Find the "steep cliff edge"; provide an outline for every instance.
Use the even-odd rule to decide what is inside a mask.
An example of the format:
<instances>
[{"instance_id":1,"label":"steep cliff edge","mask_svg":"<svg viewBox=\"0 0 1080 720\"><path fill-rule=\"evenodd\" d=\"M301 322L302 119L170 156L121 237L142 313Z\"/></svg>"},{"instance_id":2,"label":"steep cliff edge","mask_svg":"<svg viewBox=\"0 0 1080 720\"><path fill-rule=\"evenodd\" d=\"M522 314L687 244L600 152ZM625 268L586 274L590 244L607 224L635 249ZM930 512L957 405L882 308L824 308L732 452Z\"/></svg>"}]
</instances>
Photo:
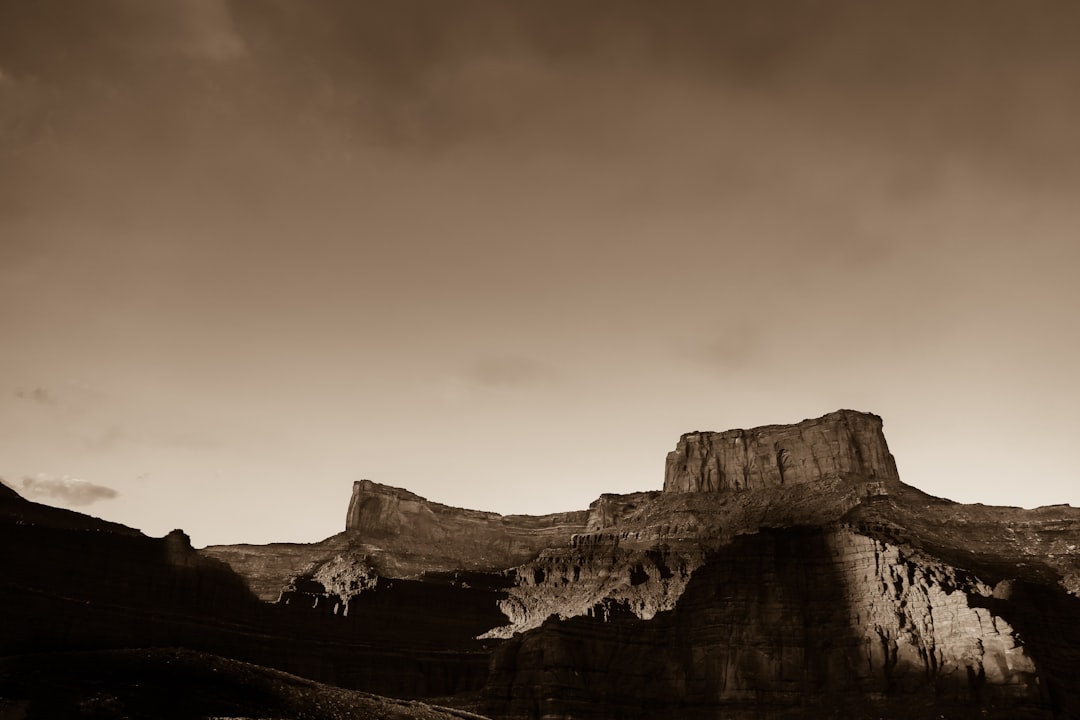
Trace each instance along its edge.
<instances>
[{"instance_id":1,"label":"steep cliff edge","mask_svg":"<svg viewBox=\"0 0 1080 720\"><path fill-rule=\"evenodd\" d=\"M375 565L382 574L404 578L426 571L498 571L529 559L547 547L564 543L569 536L587 529L588 511L558 513L544 516L504 515L452 507L430 501L406 490L383 485L369 480L362 480L354 483L346 520L345 535L355 544L368 545Z\"/></svg>"},{"instance_id":2,"label":"steep cliff edge","mask_svg":"<svg viewBox=\"0 0 1080 720\"><path fill-rule=\"evenodd\" d=\"M770 425L747 430L738 429L721 432L695 432L683 434L674 451L667 455L664 483L664 492L720 492L814 482L822 479L853 476L885 482L899 480L894 459L889 452L882 430L882 419L875 415L848 410L841 410L821 417L790 425Z\"/></svg>"}]
</instances>

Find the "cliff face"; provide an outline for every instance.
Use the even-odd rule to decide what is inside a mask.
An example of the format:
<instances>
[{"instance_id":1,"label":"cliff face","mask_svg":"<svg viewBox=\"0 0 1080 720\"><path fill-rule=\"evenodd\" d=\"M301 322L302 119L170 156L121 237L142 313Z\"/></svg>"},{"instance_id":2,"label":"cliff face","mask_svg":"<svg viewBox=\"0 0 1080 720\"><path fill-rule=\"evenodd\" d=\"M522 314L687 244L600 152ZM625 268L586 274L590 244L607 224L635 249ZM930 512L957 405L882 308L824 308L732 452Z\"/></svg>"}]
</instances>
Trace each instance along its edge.
<instances>
[{"instance_id":1,"label":"cliff face","mask_svg":"<svg viewBox=\"0 0 1080 720\"><path fill-rule=\"evenodd\" d=\"M231 545L206 547L201 553L227 563L245 579L263 601L279 600L322 607L339 605L342 611L356 594L375 587L370 578L419 579L428 575L460 572L501 574L504 570L533 559L545 548L567 545L571 536L599 523L603 510L575 511L542 516L508 515L451 507L428 500L410 491L365 480L354 482L343 532L315 544Z\"/></svg>"},{"instance_id":2,"label":"cliff face","mask_svg":"<svg viewBox=\"0 0 1080 720\"><path fill-rule=\"evenodd\" d=\"M488 635L502 638L537 627L552 617L565 618L606 613L614 604L640 619L651 619L656 613L674 608L694 572L708 561L711 554L743 535L767 528L822 525L835 522L858 506L884 497L878 483L856 483L833 478L810 484L728 493L659 493L604 497L592 505L593 518L604 518L605 526L590 526L589 532L572 536L566 546L546 548L535 559L512 570L514 585L507 590L507 598L500 603L509 623L493 630Z\"/></svg>"},{"instance_id":3,"label":"cliff face","mask_svg":"<svg viewBox=\"0 0 1080 720\"><path fill-rule=\"evenodd\" d=\"M664 484L664 492L715 492L769 487L811 482L827 478L854 476L881 481L895 481L899 479L894 460L888 450L882 430L882 420L878 416L842 409L819 418L792 425L770 425L747 430L730 430L722 432L695 432L682 435L674 451L667 455Z\"/></svg>"},{"instance_id":4,"label":"cliff face","mask_svg":"<svg viewBox=\"0 0 1080 720\"><path fill-rule=\"evenodd\" d=\"M1035 664L1009 622L984 607L993 589L942 564L915 560L899 547L839 526L833 529L787 529L742 536L711 557L693 575L675 606L645 622L616 606L607 613L548 623L501 646L496 652L487 689L488 711L495 716L550 717L819 717L852 716L939 718L941 712L1004 718L1053 716Z\"/></svg>"},{"instance_id":5,"label":"cliff face","mask_svg":"<svg viewBox=\"0 0 1080 720\"><path fill-rule=\"evenodd\" d=\"M433 502L405 490L363 480L355 483L347 514L345 535L353 545L366 545L379 550L372 550L372 562L381 574L396 577L410 577L421 572L462 570L479 571L499 571L530 559L547 546L563 544L569 536L586 528L589 513L580 511L540 516L509 516L451 507Z\"/></svg>"}]
</instances>

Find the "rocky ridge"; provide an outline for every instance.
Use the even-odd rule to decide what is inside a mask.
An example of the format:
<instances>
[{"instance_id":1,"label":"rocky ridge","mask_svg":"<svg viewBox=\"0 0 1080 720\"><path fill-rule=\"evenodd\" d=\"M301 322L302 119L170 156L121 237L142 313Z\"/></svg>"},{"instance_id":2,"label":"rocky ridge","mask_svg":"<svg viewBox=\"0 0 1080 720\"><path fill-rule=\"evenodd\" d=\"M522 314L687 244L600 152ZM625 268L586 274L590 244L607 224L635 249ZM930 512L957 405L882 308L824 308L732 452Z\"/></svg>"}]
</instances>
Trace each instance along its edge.
<instances>
[{"instance_id":1,"label":"rocky ridge","mask_svg":"<svg viewBox=\"0 0 1080 720\"><path fill-rule=\"evenodd\" d=\"M943 707L995 717L1051 717L1077 705L1075 683L1049 665L1066 667L1075 659L1038 618L1077 616L1079 511L1066 506L1032 510L961 505L923 494L900 481L877 415L844 410L797 424L683 435L667 459L663 491L601 496L587 511L532 518L449 508L402 490L363 480L355 485L344 534L334 537L334 551L295 569L279 602L355 617L386 617L382 608L399 605L422 615L424 605L394 599L436 593L480 638L503 639L493 654L482 706L494 717L588 716L663 717L758 717L763 707L776 715L864 712L892 718Z\"/></svg>"},{"instance_id":2,"label":"rocky ridge","mask_svg":"<svg viewBox=\"0 0 1080 720\"><path fill-rule=\"evenodd\" d=\"M13 570L0 586L5 616L4 649L180 645L356 689L401 697L424 697L496 718L587 717L660 718L861 717L894 718L1063 718L1080 716L1080 597L1080 510L1063 505L1027 510L959 504L932 497L900 482L877 415L841 411L793 425L684 435L668 458L663 491L603 495L586 510L539 517L499 515L436 504L405 490L363 480L354 485L344 531L316 544L239 545L193 551L181 532L157 540L74 513L55 514L0 491L0 530L11 535L0 556ZM53 548L36 564L12 549L37 543ZM73 595L57 582L68 575L79 583ZM266 601L255 603L239 576ZM141 590L132 578L151 579Z\"/></svg>"}]
</instances>

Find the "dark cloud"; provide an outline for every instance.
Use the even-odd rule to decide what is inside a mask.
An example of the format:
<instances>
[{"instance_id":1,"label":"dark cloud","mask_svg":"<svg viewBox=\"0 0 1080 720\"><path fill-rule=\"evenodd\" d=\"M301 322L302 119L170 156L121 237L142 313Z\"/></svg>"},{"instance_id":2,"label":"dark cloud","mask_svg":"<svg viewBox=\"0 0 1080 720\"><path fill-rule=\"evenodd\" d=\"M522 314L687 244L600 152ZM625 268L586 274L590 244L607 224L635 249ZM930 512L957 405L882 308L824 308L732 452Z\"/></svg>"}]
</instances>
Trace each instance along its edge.
<instances>
[{"instance_id":1,"label":"dark cloud","mask_svg":"<svg viewBox=\"0 0 1080 720\"><path fill-rule=\"evenodd\" d=\"M27 499L53 501L72 506L83 506L117 497L118 493L115 489L70 476L56 476L40 473L36 475L24 477L17 489Z\"/></svg>"},{"instance_id":2,"label":"dark cloud","mask_svg":"<svg viewBox=\"0 0 1080 720\"><path fill-rule=\"evenodd\" d=\"M227 0L166 0L152 4L133 0L99 0L93 3L70 3L63 0L42 0L34 3L3 3L0 7L0 64L9 68L17 75L42 76L58 81L105 76L122 76L134 71L131 61L180 56L218 60L234 58L245 54L242 39L236 34Z\"/></svg>"},{"instance_id":3,"label":"dark cloud","mask_svg":"<svg viewBox=\"0 0 1080 720\"><path fill-rule=\"evenodd\" d=\"M939 2L869 3L840 0L821 3L763 3L758 0L681 3L677 9L649 1L575 2L412 2L388 3L324 0L302 4L279 2L234 5L237 31L252 43L257 60L279 68L278 79L330 111L340 111L381 125L380 131L447 140L472 132L487 133L498 118L527 122L531 115L581 111L569 102L580 79L598 75L608 93L631 76L635 85L657 78L692 78L703 85L774 94L798 93L807 110L831 105L873 125L887 124L900 145L920 134L986 151L993 139L1018 141L1016 123L1068 95L1080 61L1071 32L1080 18L1080 9L1060 3L1017 4L998 0ZM475 72L477 64L533 64L559 80L527 99L529 112L517 117L506 106L521 103L520 72ZM609 103L612 95L601 93L595 98Z\"/></svg>"},{"instance_id":4,"label":"dark cloud","mask_svg":"<svg viewBox=\"0 0 1080 720\"><path fill-rule=\"evenodd\" d=\"M303 146L376 143L438 149L480 139L492 141L526 131L534 145L547 133L557 143L606 135L637 143L618 129L671 82L689 83L724 106L731 94L759 95L778 102L776 110L846 127L852 142L867 138L903 157L964 153L1013 172L1047 176L1075 171L1080 144L1069 122L1080 104L1073 89L1080 69L1080 53L1070 31L1080 23L1080 5L983 1L871 3L843 0L815 3L763 3L759 0L685 1L676 9L646 0L498 3L471 1L404 0L392 3L339 0L240 2L201 0L66 2L43 0L0 6L0 83L22 88L5 121L9 134L24 145L52 131L77 135L81 144L114 142L162 154L164 143L189 155L203 145L231 152L265 133L277 148L286 136ZM739 127L733 144L761 141ZM728 134L721 107L710 122ZM692 135L685 143L700 147L704 138ZM657 130L678 132L671 121Z\"/></svg>"},{"instance_id":5,"label":"dark cloud","mask_svg":"<svg viewBox=\"0 0 1080 720\"><path fill-rule=\"evenodd\" d=\"M20 388L15 391L15 396L20 399L44 405L54 405L58 402L50 391L42 387L36 387L31 389L24 388Z\"/></svg>"}]
</instances>

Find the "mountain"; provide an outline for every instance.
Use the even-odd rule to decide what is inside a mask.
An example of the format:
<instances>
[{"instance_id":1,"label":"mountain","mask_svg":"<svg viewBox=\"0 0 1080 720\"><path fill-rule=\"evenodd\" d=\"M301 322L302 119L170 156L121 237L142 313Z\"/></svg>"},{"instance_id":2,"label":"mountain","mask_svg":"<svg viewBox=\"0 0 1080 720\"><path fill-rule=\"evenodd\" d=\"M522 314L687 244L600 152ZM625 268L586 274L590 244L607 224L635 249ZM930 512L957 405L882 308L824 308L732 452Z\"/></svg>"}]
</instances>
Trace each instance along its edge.
<instances>
[{"instance_id":1,"label":"mountain","mask_svg":"<svg viewBox=\"0 0 1080 720\"><path fill-rule=\"evenodd\" d=\"M14 572L0 584L8 618L32 618L23 630L4 630L3 654L20 657L42 645L56 651L172 645L388 697L423 698L491 718L1080 718L1080 510L1064 505L1029 509L964 505L933 497L901 482L877 416L847 409L792 425L684 434L667 458L662 490L599 497L587 510L545 516L507 516L440 505L403 489L364 480L355 483L343 531L317 544L232 545L193 551L179 535L150 540L131 530L21 525L10 518L29 517L22 499L0 498L3 533L38 528L6 551ZM158 589L141 595L131 589L139 565ZM94 560L111 546L128 560ZM142 618L119 631L113 615ZM30 594L45 598L48 611L33 611ZM158 567L190 568L174 579ZM12 553L12 548L58 547L57 550ZM159 554L138 554L137 547L156 546ZM80 533L81 542L64 541L64 533Z\"/></svg>"}]
</instances>

